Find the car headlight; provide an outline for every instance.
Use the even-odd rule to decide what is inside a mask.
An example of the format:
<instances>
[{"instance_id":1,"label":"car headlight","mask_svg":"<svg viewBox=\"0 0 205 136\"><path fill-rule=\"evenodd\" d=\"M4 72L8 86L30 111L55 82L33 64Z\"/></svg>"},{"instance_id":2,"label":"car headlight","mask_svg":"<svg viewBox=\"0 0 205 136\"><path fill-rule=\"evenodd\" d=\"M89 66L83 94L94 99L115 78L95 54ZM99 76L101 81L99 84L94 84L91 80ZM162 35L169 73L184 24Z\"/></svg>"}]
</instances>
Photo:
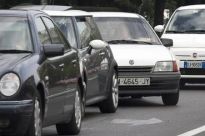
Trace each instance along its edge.
<instances>
[{"instance_id":1,"label":"car headlight","mask_svg":"<svg viewBox=\"0 0 205 136\"><path fill-rule=\"evenodd\" d=\"M5 96L11 96L15 94L15 92L16 94L18 90L20 85L20 80L19 78L16 74L12 73L8 73L6 74L1 78L0 83L0 92Z\"/></svg>"},{"instance_id":2,"label":"car headlight","mask_svg":"<svg viewBox=\"0 0 205 136\"><path fill-rule=\"evenodd\" d=\"M178 72L179 70L178 66L176 62L177 61L159 61L161 62L157 62L154 68L154 72Z\"/></svg>"}]
</instances>

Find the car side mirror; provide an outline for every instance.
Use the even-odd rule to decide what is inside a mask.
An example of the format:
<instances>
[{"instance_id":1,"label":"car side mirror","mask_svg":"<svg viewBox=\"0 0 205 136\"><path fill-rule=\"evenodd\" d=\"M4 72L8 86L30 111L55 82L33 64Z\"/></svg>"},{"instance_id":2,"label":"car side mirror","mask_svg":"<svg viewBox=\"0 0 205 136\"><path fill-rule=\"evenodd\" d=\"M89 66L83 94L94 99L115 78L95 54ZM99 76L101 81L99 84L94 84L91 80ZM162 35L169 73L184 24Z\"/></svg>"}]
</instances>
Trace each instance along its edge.
<instances>
[{"instance_id":1,"label":"car side mirror","mask_svg":"<svg viewBox=\"0 0 205 136\"><path fill-rule=\"evenodd\" d=\"M158 25L154 27L154 30L157 32L162 33L164 29L164 25Z\"/></svg>"},{"instance_id":2,"label":"car side mirror","mask_svg":"<svg viewBox=\"0 0 205 136\"><path fill-rule=\"evenodd\" d=\"M162 44L166 47L172 47L173 45L173 40L172 39L162 38L161 39Z\"/></svg>"},{"instance_id":3,"label":"car side mirror","mask_svg":"<svg viewBox=\"0 0 205 136\"><path fill-rule=\"evenodd\" d=\"M46 57L52 57L64 55L64 45L62 44L45 44L44 46L43 44L44 53Z\"/></svg>"},{"instance_id":4,"label":"car side mirror","mask_svg":"<svg viewBox=\"0 0 205 136\"><path fill-rule=\"evenodd\" d=\"M108 43L104 41L100 40L93 40L88 44L94 49L102 49L106 47L107 45L108 47Z\"/></svg>"}]
</instances>

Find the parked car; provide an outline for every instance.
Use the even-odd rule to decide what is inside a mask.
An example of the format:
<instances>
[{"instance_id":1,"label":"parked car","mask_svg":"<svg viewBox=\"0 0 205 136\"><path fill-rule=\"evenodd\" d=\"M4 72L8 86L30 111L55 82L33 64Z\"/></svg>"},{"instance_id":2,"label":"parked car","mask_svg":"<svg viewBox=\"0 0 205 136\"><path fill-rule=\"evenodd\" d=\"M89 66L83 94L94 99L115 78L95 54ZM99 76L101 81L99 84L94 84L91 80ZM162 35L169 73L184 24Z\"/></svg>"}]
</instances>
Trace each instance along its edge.
<instances>
[{"instance_id":1,"label":"parked car","mask_svg":"<svg viewBox=\"0 0 205 136\"><path fill-rule=\"evenodd\" d=\"M178 103L179 95L179 87L180 73L175 59L167 48L163 46L160 40L155 33L151 27L143 17L139 15L130 13L112 12L96 12L92 13L102 35L103 39L109 43L113 53L115 59L116 59L118 66L117 70L118 74L119 90L120 96L130 96L135 98L139 98L143 96L162 96L163 103L166 105L175 105ZM172 40L168 39L162 39L165 46L172 46Z\"/></svg>"},{"instance_id":2,"label":"parked car","mask_svg":"<svg viewBox=\"0 0 205 136\"><path fill-rule=\"evenodd\" d=\"M71 46L49 16L43 12L30 10L0 10L0 65L1 63L0 73L1 77L0 82L0 135L33 136L42 136L42 127L48 126L56 124L58 134L76 134L80 133L82 112L82 96L83 92L81 83L79 60L77 50Z\"/></svg>"},{"instance_id":3,"label":"parked car","mask_svg":"<svg viewBox=\"0 0 205 136\"><path fill-rule=\"evenodd\" d=\"M92 15L87 12L78 10L58 11L48 11L44 10L47 14L51 16L55 21L70 43L72 47L78 49L80 58L81 74L83 77L82 81L83 81L84 88L85 92L84 97L84 101L85 105L94 105L92 104L98 105L101 112L104 113L112 113L116 112L118 105L118 94L119 96L118 90L117 73L116 69L117 65L116 61L115 61L110 48L107 43L103 41L99 31L95 23L94 23Z\"/></svg>"},{"instance_id":4,"label":"parked car","mask_svg":"<svg viewBox=\"0 0 205 136\"><path fill-rule=\"evenodd\" d=\"M160 25L155 27L155 31L159 32L163 32L162 37L163 38L169 38L173 40L173 47L170 48L171 50L179 61L181 75L181 87L184 87L185 83L205 83L205 40L204 42L205 36L205 24L204 20L205 14L205 5L189 5L191 6L186 6L178 8L173 14L168 23L166 26Z\"/></svg>"}]
</instances>

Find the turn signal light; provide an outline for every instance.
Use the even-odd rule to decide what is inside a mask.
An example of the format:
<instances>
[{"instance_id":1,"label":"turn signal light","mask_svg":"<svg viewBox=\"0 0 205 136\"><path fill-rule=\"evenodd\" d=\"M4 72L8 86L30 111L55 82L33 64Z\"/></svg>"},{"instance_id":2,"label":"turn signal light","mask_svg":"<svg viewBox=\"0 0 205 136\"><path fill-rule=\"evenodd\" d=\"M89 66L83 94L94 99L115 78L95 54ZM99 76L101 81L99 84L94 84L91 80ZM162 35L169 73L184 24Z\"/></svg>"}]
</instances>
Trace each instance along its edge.
<instances>
[{"instance_id":1,"label":"turn signal light","mask_svg":"<svg viewBox=\"0 0 205 136\"><path fill-rule=\"evenodd\" d=\"M179 72L179 68L177 62L175 61L173 61L173 72Z\"/></svg>"}]
</instances>

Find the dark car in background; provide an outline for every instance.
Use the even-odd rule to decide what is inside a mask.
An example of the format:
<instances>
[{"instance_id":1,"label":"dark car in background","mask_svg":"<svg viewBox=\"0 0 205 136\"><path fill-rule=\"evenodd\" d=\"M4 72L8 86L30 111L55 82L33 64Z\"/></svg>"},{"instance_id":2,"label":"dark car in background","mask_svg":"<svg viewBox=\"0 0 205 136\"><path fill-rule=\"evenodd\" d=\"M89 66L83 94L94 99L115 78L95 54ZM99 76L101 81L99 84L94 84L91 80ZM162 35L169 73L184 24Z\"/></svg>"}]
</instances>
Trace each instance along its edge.
<instances>
[{"instance_id":1,"label":"dark car in background","mask_svg":"<svg viewBox=\"0 0 205 136\"><path fill-rule=\"evenodd\" d=\"M0 107L0 135L33 136L42 136L42 127L56 124L58 134L78 134L81 128L82 100L82 92L79 62L77 50L70 46L66 39L53 22L48 15L40 11L28 10L2 10L0 13L0 57Z\"/></svg>"},{"instance_id":2,"label":"dark car in background","mask_svg":"<svg viewBox=\"0 0 205 136\"><path fill-rule=\"evenodd\" d=\"M117 73L116 69L117 65L110 48L106 42L102 41L101 36L96 24L95 24L92 16L88 12L77 10L60 11L42 10L53 18L70 43L72 47L76 48L79 52L81 74L83 78L82 80L85 92L84 97L84 101L85 105L95 105L99 106L101 113L113 113L117 110L118 104L118 90Z\"/></svg>"}]
</instances>

